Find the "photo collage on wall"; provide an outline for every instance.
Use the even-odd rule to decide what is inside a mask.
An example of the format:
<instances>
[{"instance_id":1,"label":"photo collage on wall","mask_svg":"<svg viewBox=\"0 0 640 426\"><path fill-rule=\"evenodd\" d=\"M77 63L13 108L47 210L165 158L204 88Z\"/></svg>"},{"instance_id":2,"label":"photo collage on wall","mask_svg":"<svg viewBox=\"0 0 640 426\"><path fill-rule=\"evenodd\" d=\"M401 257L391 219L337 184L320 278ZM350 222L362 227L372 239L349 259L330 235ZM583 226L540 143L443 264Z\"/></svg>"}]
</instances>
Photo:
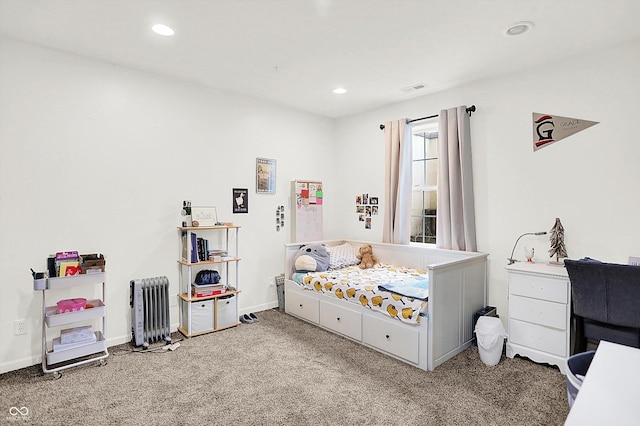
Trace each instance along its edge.
<instances>
[{"instance_id":1,"label":"photo collage on wall","mask_svg":"<svg viewBox=\"0 0 640 426\"><path fill-rule=\"evenodd\" d=\"M356 196L355 200L356 204L356 213L357 213L359 222L364 222L365 229L371 229L372 225L372 216L378 215L378 197L369 197L370 194L364 193Z\"/></svg>"},{"instance_id":2,"label":"photo collage on wall","mask_svg":"<svg viewBox=\"0 0 640 426\"><path fill-rule=\"evenodd\" d=\"M285 224L284 205L279 205L276 209L276 231L279 231L278 232L282 229L283 229Z\"/></svg>"}]
</instances>

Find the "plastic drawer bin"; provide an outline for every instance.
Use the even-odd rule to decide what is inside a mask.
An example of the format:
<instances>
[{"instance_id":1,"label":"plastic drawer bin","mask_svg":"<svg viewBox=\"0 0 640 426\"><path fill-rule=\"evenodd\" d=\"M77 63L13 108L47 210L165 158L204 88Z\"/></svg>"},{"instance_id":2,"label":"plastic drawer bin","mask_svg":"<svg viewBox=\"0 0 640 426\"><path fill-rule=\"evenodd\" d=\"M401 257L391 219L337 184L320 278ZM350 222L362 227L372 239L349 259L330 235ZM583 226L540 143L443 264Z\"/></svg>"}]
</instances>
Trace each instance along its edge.
<instances>
[{"instance_id":1,"label":"plastic drawer bin","mask_svg":"<svg viewBox=\"0 0 640 426\"><path fill-rule=\"evenodd\" d=\"M580 389L583 381L595 354L595 351L588 351L570 356L567 360L566 378L567 390L567 395L569 408L571 408Z\"/></svg>"}]
</instances>

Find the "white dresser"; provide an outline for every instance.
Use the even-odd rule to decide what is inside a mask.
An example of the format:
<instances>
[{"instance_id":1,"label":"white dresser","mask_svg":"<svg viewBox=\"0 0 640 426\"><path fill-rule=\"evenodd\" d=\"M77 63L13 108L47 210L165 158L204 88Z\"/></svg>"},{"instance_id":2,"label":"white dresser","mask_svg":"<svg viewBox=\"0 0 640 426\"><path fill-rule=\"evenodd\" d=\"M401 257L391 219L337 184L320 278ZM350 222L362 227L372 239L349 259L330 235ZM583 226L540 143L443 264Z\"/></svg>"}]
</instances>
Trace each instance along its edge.
<instances>
[{"instance_id":1,"label":"white dresser","mask_svg":"<svg viewBox=\"0 0 640 426\"><path fill-rule=\"evenodd\" d=\"M561 372L565 375L566 360L570 355L570 282L564 266L556 266L543 263L518 263L507 266L509 290L508 340L506 348L507 357L512 358L516 355L524 356L534 361L558 366Z\"/></svg>"}]
</instances>

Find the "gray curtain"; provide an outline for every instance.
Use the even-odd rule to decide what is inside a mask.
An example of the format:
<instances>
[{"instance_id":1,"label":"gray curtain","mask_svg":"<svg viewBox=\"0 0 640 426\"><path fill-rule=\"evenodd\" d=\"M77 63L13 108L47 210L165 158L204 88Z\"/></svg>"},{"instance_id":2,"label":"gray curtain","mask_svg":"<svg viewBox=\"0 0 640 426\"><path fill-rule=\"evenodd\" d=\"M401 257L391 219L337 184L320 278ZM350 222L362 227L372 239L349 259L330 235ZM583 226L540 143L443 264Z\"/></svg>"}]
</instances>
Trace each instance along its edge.
<instances>
[{"instance_id":1,"label":"gray curtain","mask_svg":"<svg viewBox=\"0 0 640 426\"><path fill-rule=\"evenodd\" d=\"M383 243L408 244L410 239L411 190L412 184L412 161L411 128L405 119L385 123L384 131L385 135L385 203L383 233Z\"/></svg>"},{"instance_id":2,"label":"gray curtain","mask_svg":"<svg viewBox=\"0 0 640 426\"><path fill-rule=\"evenodd\" d=\"M441 248L465 251L476 251L476 232L470 130L470 119L466 111L466 105L441 111L439 115L438 155L439 161L437 206L437 228L436 247Z\"/></svg>"}]
</instances>

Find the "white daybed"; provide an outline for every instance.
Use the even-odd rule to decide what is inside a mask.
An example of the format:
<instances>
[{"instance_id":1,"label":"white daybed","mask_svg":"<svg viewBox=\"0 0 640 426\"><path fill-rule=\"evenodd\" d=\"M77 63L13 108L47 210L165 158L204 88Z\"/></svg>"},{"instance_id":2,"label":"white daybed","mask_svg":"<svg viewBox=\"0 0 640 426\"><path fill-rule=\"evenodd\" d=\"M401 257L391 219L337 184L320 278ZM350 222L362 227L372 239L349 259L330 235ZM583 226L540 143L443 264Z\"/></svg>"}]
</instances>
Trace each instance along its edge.
<instances>
[{"instance_id":1,"label":"white daybed","mask_svg":"<svg viewBox=\"0 0 640 426\"><path fill-rule=\"evenodd\" d=\"M357 303L349 303L347 297L339 298L332 292L323 292L307 289L293 280L294 276L293 266L295 254L303 243L285 244L285 312L292 315L422 369L431 370L471 345L474 313L486 306L486 254L438 249L413 245L401 245L344 240L314 241L331 247L348 243L356 247L369 243L379 263L422 269L428 277L428 300L420 312L417 323L409 323Z\"/></svg>"}]
</instances>

